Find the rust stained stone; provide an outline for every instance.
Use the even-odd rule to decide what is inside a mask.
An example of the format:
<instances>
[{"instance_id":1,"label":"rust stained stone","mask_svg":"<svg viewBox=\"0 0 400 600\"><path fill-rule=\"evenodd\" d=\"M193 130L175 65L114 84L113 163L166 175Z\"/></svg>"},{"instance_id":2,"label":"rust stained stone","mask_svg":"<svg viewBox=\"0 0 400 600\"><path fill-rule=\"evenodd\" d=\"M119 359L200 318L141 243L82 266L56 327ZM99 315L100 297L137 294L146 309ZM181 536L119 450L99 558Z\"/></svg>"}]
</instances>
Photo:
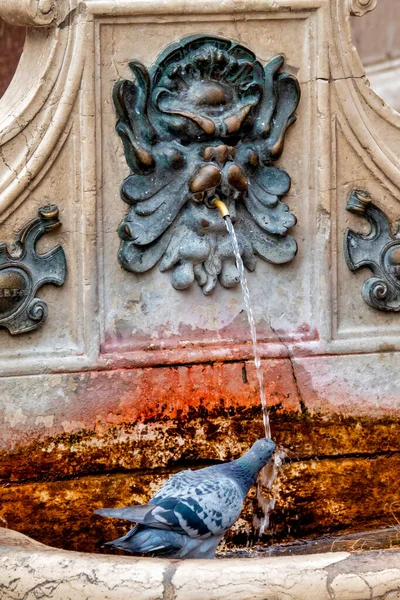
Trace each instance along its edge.
<instances>
[{"instance_id":1,"label":"rust stained stone","mask_svg":"<svg viewBox=\"0 0 400 600\"><path fill-rule=\"evenodd\" d=\"M125 423L162 423L174 419L185 420L196 410L212 416L227 415L238 410L251 409L258 413L259 399L255 370L252 362L224 363L187 366L179 366L160 368L127 369L54 375L54 386L64 389L65 401L58 399L48 406L47 414L55 417L50 428L36 423L35 405L31 407L24 424L24 444L68 433L74 433L82 429L102 433L110 427ZM298 396L289 361L270 360L263 362L266 392L271 404L280 404L281 410L300 411ZM17 425L10 429L0 443L6 451L20 442L20 433ZM29 385L33 390L36 378L32 377ZM68 430L68 424L81 423L81 427L72 426ZM65 417L65 409L68 408L68 423Z\"/></svg>"},{"instance_id":2,"label":"rust stained stone","mask_svg":"<svg viewBox=\"0 0 400 600\"><path fill-rule=\"evenodd\" d=\"M102 505L124 505L146 501L174 469L201 466L210 462L235 458L264 433L253 362L232 363L91 372L55 376L67 394L62 404L54 399L52 427L35 424L35 405L27 417L23 442L17 424L4 444L0 465L3 485L0 491L0 517L6 525L48 544L79 550L97 550L104 540L116 537L126 531L126 524L93 518L92 511ZM363 530L376 526L390 526L398 511L397 479L400 466L398 450L400 419L389 415L376 418L366 415L356 416L347 410L335 412L335 407L316 397L306 371L288 359L263 360L266 389L275 441L286 448L291 463L284 466L276 485L277 503L266 542L285 541L326 532ZM254 536L250 524L255 507L254 493L247 503L242 516L227 538L228 549L242 544ZM30 378L31 388L36 378Z\"/></svg>"},{"instance_id":3,"label":"rust stained stone","mask_svg":"<svg viewBox=\"0 0 400 600\"><path fill-rule=\"evenodd\" d=\"M65 399L54 398L49 417L54 417L48 427L37 420L34 403L24 422L24 437L18 424L7 429L8 437L3 436L0 463L0 476L4 481L45 480L81 475L140 469L155 469L188 460L229 460L247 449L263 432L262 421L254 367L252 363L236 363L96 372L57 376L56 384L65 390ZM302 383L301 372L296 368L297 377L295 382L290 360L278 359L263 362L267 395L274 439L286 449L291 457L336 456L358 453L368 454L397 451L400 431L400 418L388 415L377 418L334 411L327 403L317 405ZM29 384L34 390L34 378L30 378Z\"/></svg>"},{"instance_id":4,"label":"rust stained stone","mask_svg":"<svg viewBox=\"0 0 400 600\"><path fill-rule=\"evenodd\" d=\"M276 504L270 527L262 541L267 544L341 532L364 531L374 528L395 526L400 516L400 502L397 490L400 455L392 455L373 458L351 458L302 461L284 465L275 484ZM130 526L126 522L99 518L92 514L94 510L103 506L122 506L138 503L145 503L176 469L85 477L53 482L32 482L19 485L0 486L0 519L2 524L28 535L44 543L67 549L83 551L99 551L104 541L114 538L126 532ZM227 535L224 548L232 548L256 539L252 526L252 517L256 508L255 491L248 498L241 517Z\"/></svg>"},{"instance_id":5,"label":"rust stained stone","mask_svg":"<svg viewBox=\"0 0 400 600\"><path fill-rule=\"evenodd\" d=\"M103 431L85 430L50 438L21 447L14 451L4 451L1 460L1 476L4 482L21 481L28 479L50 480L93 473L104 473L137 469L157 469L179 463L184 464L188 461L227 460L234 458L244 451L259 437L263 436L263 427L257 408L232 410L222 403L219 414L211 414L203 407L190 411L187 417L171 419L161 423L150 421L146 423L126 423L108 427ZM400 432L400 419L369 420L326 415L315 417L301 413L285 412L277 403L271 412L271 420L275 440L286 449L290 458L299 459L320 456L338 457L356 453L368 454L397 451Z\"/></svg>"}]
</instances>

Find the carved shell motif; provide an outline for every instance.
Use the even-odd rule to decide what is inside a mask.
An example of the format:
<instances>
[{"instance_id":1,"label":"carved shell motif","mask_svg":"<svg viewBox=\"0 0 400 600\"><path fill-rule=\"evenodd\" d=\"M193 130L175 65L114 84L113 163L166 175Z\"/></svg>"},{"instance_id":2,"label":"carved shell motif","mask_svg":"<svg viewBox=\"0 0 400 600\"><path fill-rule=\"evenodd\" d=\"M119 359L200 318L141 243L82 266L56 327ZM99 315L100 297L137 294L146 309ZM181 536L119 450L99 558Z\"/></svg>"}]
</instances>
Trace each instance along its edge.
<instances>
[{"instance_id":1,"label":"carved shell motif","mask_svg":"<svg viewBox=\"0 0 400 600\"><path fill-rule=\"evenodd\" d=\"M218 280L225 287L235 286L239 281L230 240L223 221L211 202L218 196L228 205L236 230L244 264L251 272L255 268L257 256L275 264L289 262L296 254L297 244L286 232L297 220L279 198L289 190L290 179L286 172L271 165L282 155L285 131L295 121L294 112L301 96L296 77L280 71L284 61L282 56L275 57L263 67L252 52L243 46L222 38L207 36L192 36L168 47L149 70L136 60L129 63L136 81L123 80L116 83L113 96L118 118L116 129L123 141L126 159L131 172L122 184L121 197L131 208L119 227L120 242L119 261L125 269L137 273L148 271L158 262L161 271L172 270L171 283L177 289L187 289L196 279L205 294L211 294Z\"/></svg>"}]
</instances>

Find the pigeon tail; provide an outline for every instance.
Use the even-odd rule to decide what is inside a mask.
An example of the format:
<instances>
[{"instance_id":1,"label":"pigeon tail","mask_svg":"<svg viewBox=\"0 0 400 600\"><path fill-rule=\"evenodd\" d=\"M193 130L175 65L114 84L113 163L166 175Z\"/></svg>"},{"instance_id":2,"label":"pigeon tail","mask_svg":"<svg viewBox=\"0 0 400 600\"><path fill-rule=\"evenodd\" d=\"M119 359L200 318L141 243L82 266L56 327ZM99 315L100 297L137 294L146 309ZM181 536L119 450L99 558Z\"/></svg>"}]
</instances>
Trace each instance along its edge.
<instances>
[{"instance_id":1,"label":"pigeon tail","mask_svg":"<svg viewBox=\"0 0 400 600\"><path fill-rule=\"evenodd\" d=\"M106 543L105 545L134 553L159 553L167 556L180 550L182 544L179 538L182 536L173 532L168 532L161 530L139 526L135 526L135 531L131 530L124 536L112 541Z\"/></svg>"},{"instance_id":2,"label":"pigeon tail","mask_svg":"<svg viewBox=\"0 0 400 600\"><path fill-rule=\"evenodd\" d=\"M146 515L154 509L154 505L150 504L145 505L137 505L128 507L118 508L104 508L95 510L93 513L102 516L109 517L131 521L136 523L141 522L145 519Z\"/></svg>"},{"instance_id":3,"label":"pigeon tail","mask_svg":"<svg viewBox=\"0 0 400 600\"><path fill-rule=\"evenodd\" d=\"M193 539L179 533L146 527L139 525L122 537L104 544L105 547L112 547L133 553L150 553L155 556L161 557L178 558L214 558L216 549L222 537L218 536L204 540L200 539Z\"/></svg>"}]
</instances>

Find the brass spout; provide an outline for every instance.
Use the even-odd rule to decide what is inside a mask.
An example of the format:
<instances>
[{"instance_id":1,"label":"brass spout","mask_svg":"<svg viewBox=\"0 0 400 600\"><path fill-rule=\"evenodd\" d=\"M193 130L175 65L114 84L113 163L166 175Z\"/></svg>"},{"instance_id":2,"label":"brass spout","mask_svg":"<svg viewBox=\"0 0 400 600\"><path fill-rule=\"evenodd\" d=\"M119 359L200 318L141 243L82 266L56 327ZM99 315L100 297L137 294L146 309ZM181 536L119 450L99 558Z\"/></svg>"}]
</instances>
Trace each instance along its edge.
<instances>
[{"instance_id":1,"label":"brass spout","mask_svg":"<svg viewBox=\"0 0 400 600\"><path fill-rule=\"evenodd\" d=\"M220 213L223 218L231 216L230 215L229 210L227 206L224 202L219 199L217 199L213 201L213 205L218 209Z\"/></svg>"}]
</instances>

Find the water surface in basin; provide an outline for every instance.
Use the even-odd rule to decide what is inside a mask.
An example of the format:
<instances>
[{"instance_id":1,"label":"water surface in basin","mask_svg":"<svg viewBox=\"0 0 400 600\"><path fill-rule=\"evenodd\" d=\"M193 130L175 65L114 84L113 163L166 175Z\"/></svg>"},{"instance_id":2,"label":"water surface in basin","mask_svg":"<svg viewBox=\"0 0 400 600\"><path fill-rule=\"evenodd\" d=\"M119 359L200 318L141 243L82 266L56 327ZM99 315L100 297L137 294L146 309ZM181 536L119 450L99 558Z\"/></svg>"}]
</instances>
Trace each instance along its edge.
<instances>
[{"instance_id":1,"label":"water surface in basin","mask_svg":"<svg viewBox=\"0 0 400 600\"><path fill-rule=\"evenodd\" d=\"M290 543L280 544L275 544L271 546L260 545L256 545L251 548L238 548L234 550L222 551L217 552L217 558L264 558L274 556L283 556L317 554L328 552L354 552L400 548L400 525L392 527L357 533L350 533L342 535L317 537L313 539L301 539Z\"/></svg>"}]
</instances>

